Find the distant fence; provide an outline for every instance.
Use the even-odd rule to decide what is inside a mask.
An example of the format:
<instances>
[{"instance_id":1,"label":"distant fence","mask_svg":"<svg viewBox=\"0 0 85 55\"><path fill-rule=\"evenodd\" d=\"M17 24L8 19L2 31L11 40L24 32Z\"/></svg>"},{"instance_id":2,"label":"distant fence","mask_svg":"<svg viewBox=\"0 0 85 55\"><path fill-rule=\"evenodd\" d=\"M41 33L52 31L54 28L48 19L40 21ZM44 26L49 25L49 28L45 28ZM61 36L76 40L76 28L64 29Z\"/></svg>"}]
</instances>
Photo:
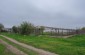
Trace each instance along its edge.
<instances>
[{"instance_id":1,"label":"distant fence","mask_svg":"<svg viewBox=\"0 0 85 55\"><path fill-rule=\"evenodd\" d=\"M32 33L32 34L37 35L45 35L58 36L65 36L78 34L85 34L85 30L75 29L69 29L59 28L49 27L45 27L44 25L44 29L40 29L40 27L36 27ZM13 32L11 28L6 28L2 30L5 30L12 33Z\"/></svg>"},{"instance_id":2,"label":"distant fence","mask_svg":"<svg viewBox=\"0 0 85 55\"><path fill-rule=\"evenodd\" d=\"M73 29L68 29L60 28L48 27L44 27L44 30L39 29L35 30L35 32L34 33L38 35L46 35L59 36L65 36L77 34L85 34L85 30Z\"/></svg>"}]
</instances>

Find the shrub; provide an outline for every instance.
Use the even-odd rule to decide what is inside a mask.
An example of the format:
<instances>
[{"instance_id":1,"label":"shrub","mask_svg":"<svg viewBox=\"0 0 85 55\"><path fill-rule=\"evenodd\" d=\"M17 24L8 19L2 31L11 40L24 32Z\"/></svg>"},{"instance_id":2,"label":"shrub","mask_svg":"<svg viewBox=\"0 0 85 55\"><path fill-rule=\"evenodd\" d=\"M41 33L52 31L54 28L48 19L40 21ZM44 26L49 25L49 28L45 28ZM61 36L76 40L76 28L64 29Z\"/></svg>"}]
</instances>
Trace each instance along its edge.
<instances>
[{"instance_id":1,"label":"shrub","mask_svg":"<svg viewBox=\"0 0 85 55\"><path fill-rule=\"evenodd\" d=\"M14 26L13 25L12 30L14 33L18 33L18 27Z\"/></svg>"},{"instance_id":2,"label":"shrub","mask_svg":"<svg viewBox=\"0 0 85 55\"><path fill-rule=\"evenodd\" d=\"M0 23L0 33L1 31L4 27L4 25Z\"/></svg>"},{"instance_id":3,"label":"shrub","mask_svg":"<svg viewBox=\"0 0 85 55\"><path fill-rule=\"evenodd\" d=\"M31 34L34 30L34 25L28 22L23 22L19 27L21 35L22 34L27 35Z\"/></svg>"}]
</instances>

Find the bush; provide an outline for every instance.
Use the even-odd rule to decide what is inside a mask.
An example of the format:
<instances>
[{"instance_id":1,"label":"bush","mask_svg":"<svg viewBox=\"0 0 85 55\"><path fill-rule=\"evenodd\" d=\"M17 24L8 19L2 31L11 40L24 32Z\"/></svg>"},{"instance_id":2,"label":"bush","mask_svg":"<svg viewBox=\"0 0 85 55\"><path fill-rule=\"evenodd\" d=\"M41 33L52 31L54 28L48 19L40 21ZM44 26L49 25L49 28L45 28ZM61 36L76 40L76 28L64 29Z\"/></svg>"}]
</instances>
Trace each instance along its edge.
<instances>
[{"instance_id":1,"label":"bush","mask_svg":"<svg viewBox=\"0 0 85 55\"><path fill-rule=\"evenodd\" d=\"M85 30L85 27L84 27L82 28L81 29L81 30Z\"/></svg>"},{"instance_id":2,"label":"bush","mask_svg":"<svg viewBox=\"0 0 85 55\"><path fill-rule=\"evenodd\" d=\"M34 25L28 22L24 22L19 26L20 32L21 34L28 35L32 33L33 33L34 29Z\"/></svg>"},{"instance_id":3,"label":"bush","mask_svg":"<svg viewBox=\"0 0 85 55\"><path fill-rule=\"evenodd\" d=\"M14 33L18 33L18 27L14 26L13 25L12 30Z\"/></svg>"},{"instance_id":4,"label":"bush","mask_svg":"<svg viewBox=\"0 0 85 55\"><path fill-rule=\"evenodd\" d=\"M1 31L4 27L4 25L0 23L0 33Z\"/></svg>"}]
</instances>

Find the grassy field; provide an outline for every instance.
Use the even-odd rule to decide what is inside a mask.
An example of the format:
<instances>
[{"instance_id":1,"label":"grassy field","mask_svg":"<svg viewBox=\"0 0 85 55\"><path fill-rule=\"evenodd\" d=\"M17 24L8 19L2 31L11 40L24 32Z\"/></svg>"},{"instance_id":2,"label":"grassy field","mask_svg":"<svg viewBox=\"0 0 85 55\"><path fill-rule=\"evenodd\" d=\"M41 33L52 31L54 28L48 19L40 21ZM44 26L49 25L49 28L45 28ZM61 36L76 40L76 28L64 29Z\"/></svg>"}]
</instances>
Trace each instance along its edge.
<instances>
[{"instance_id":1,"label":"grassy field","mask_svg":"<svg viewBox=\"0 0 85 55\"><path fill-rule=\"evenodd\" d=\"M16 55L12 53L10 53L12 52L7 49L6 48L3 44L0 43L0 55Z\"/></svg>"},{"instance_id":2,"label":"grassy field","mask_svg":"<svg viewBox=\"0 0 85 55\"><path fill-rule=\"evenodd\" d=\"M9 41L9 40L6 39L0 36L0 38L8 43L13 46L17 48L25 53L29 55L38 55L36 52L29 50L25 48L14 43Z\"/></svg>"},{"instance_id":3,"label":"grassy field","mask_svg":"<svg viewBox=\"0 0 85 55\"><path fill-rule=\"evenodd\" d=\"M85 35L76 35L72 37L66 39L62 38L54 38L46 36L28 36L24 35L14 34L3 33L3 35L9 36L9 37L17 40L21 42L25 43L29 45L31 45L38 48L46 50L52 52L62 55L85 55Z\"/></svg>"}]
</instances>

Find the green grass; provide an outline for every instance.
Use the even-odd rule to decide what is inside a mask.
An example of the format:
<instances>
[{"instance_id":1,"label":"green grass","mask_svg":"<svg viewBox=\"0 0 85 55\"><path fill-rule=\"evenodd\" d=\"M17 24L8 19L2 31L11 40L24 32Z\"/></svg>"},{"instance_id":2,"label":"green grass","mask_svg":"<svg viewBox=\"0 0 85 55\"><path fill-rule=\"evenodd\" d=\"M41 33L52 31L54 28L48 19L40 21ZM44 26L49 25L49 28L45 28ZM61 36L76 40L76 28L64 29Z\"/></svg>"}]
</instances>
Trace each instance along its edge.
<instances>
[{"instance_id":1,"label":"green grass","mask_svg":"<svg viewBox=\"0 0 85 55\"><path fill-rule=\"evenodd\" d=\"M36 52L29 50L28 49L16 44L12 42L11 42L3 37L0 36L0 38L13 46L17 48L25 53L29 55L38 55Z\"/></svg>"},{"instance_id":2,"label":"green grass","mask_svg":"<svg viewBox=\"0 0 85 55\"><path fill-rule=\"evenodd\" d=\"M62 55L85 55L85 35L76 35L72 37L66 39L62 38L54 38L46 36L40 36L42 37L38 36L29 36L16 34L12 34L4 33L3 35L9 36L9 37L17 40L26 44L31 45L38 48L46 50L52 52Z\"/></svg>"},{"instance_id":3,"label":"green grass","mask_svg":"<svg viewBox=\"0 0 85 55\"><path fill-rule=\"evenodd\" d=\"M14 54L10 51L2 44L0 42L0 55L16 55Z\"/></svg>"}]
</instances>

